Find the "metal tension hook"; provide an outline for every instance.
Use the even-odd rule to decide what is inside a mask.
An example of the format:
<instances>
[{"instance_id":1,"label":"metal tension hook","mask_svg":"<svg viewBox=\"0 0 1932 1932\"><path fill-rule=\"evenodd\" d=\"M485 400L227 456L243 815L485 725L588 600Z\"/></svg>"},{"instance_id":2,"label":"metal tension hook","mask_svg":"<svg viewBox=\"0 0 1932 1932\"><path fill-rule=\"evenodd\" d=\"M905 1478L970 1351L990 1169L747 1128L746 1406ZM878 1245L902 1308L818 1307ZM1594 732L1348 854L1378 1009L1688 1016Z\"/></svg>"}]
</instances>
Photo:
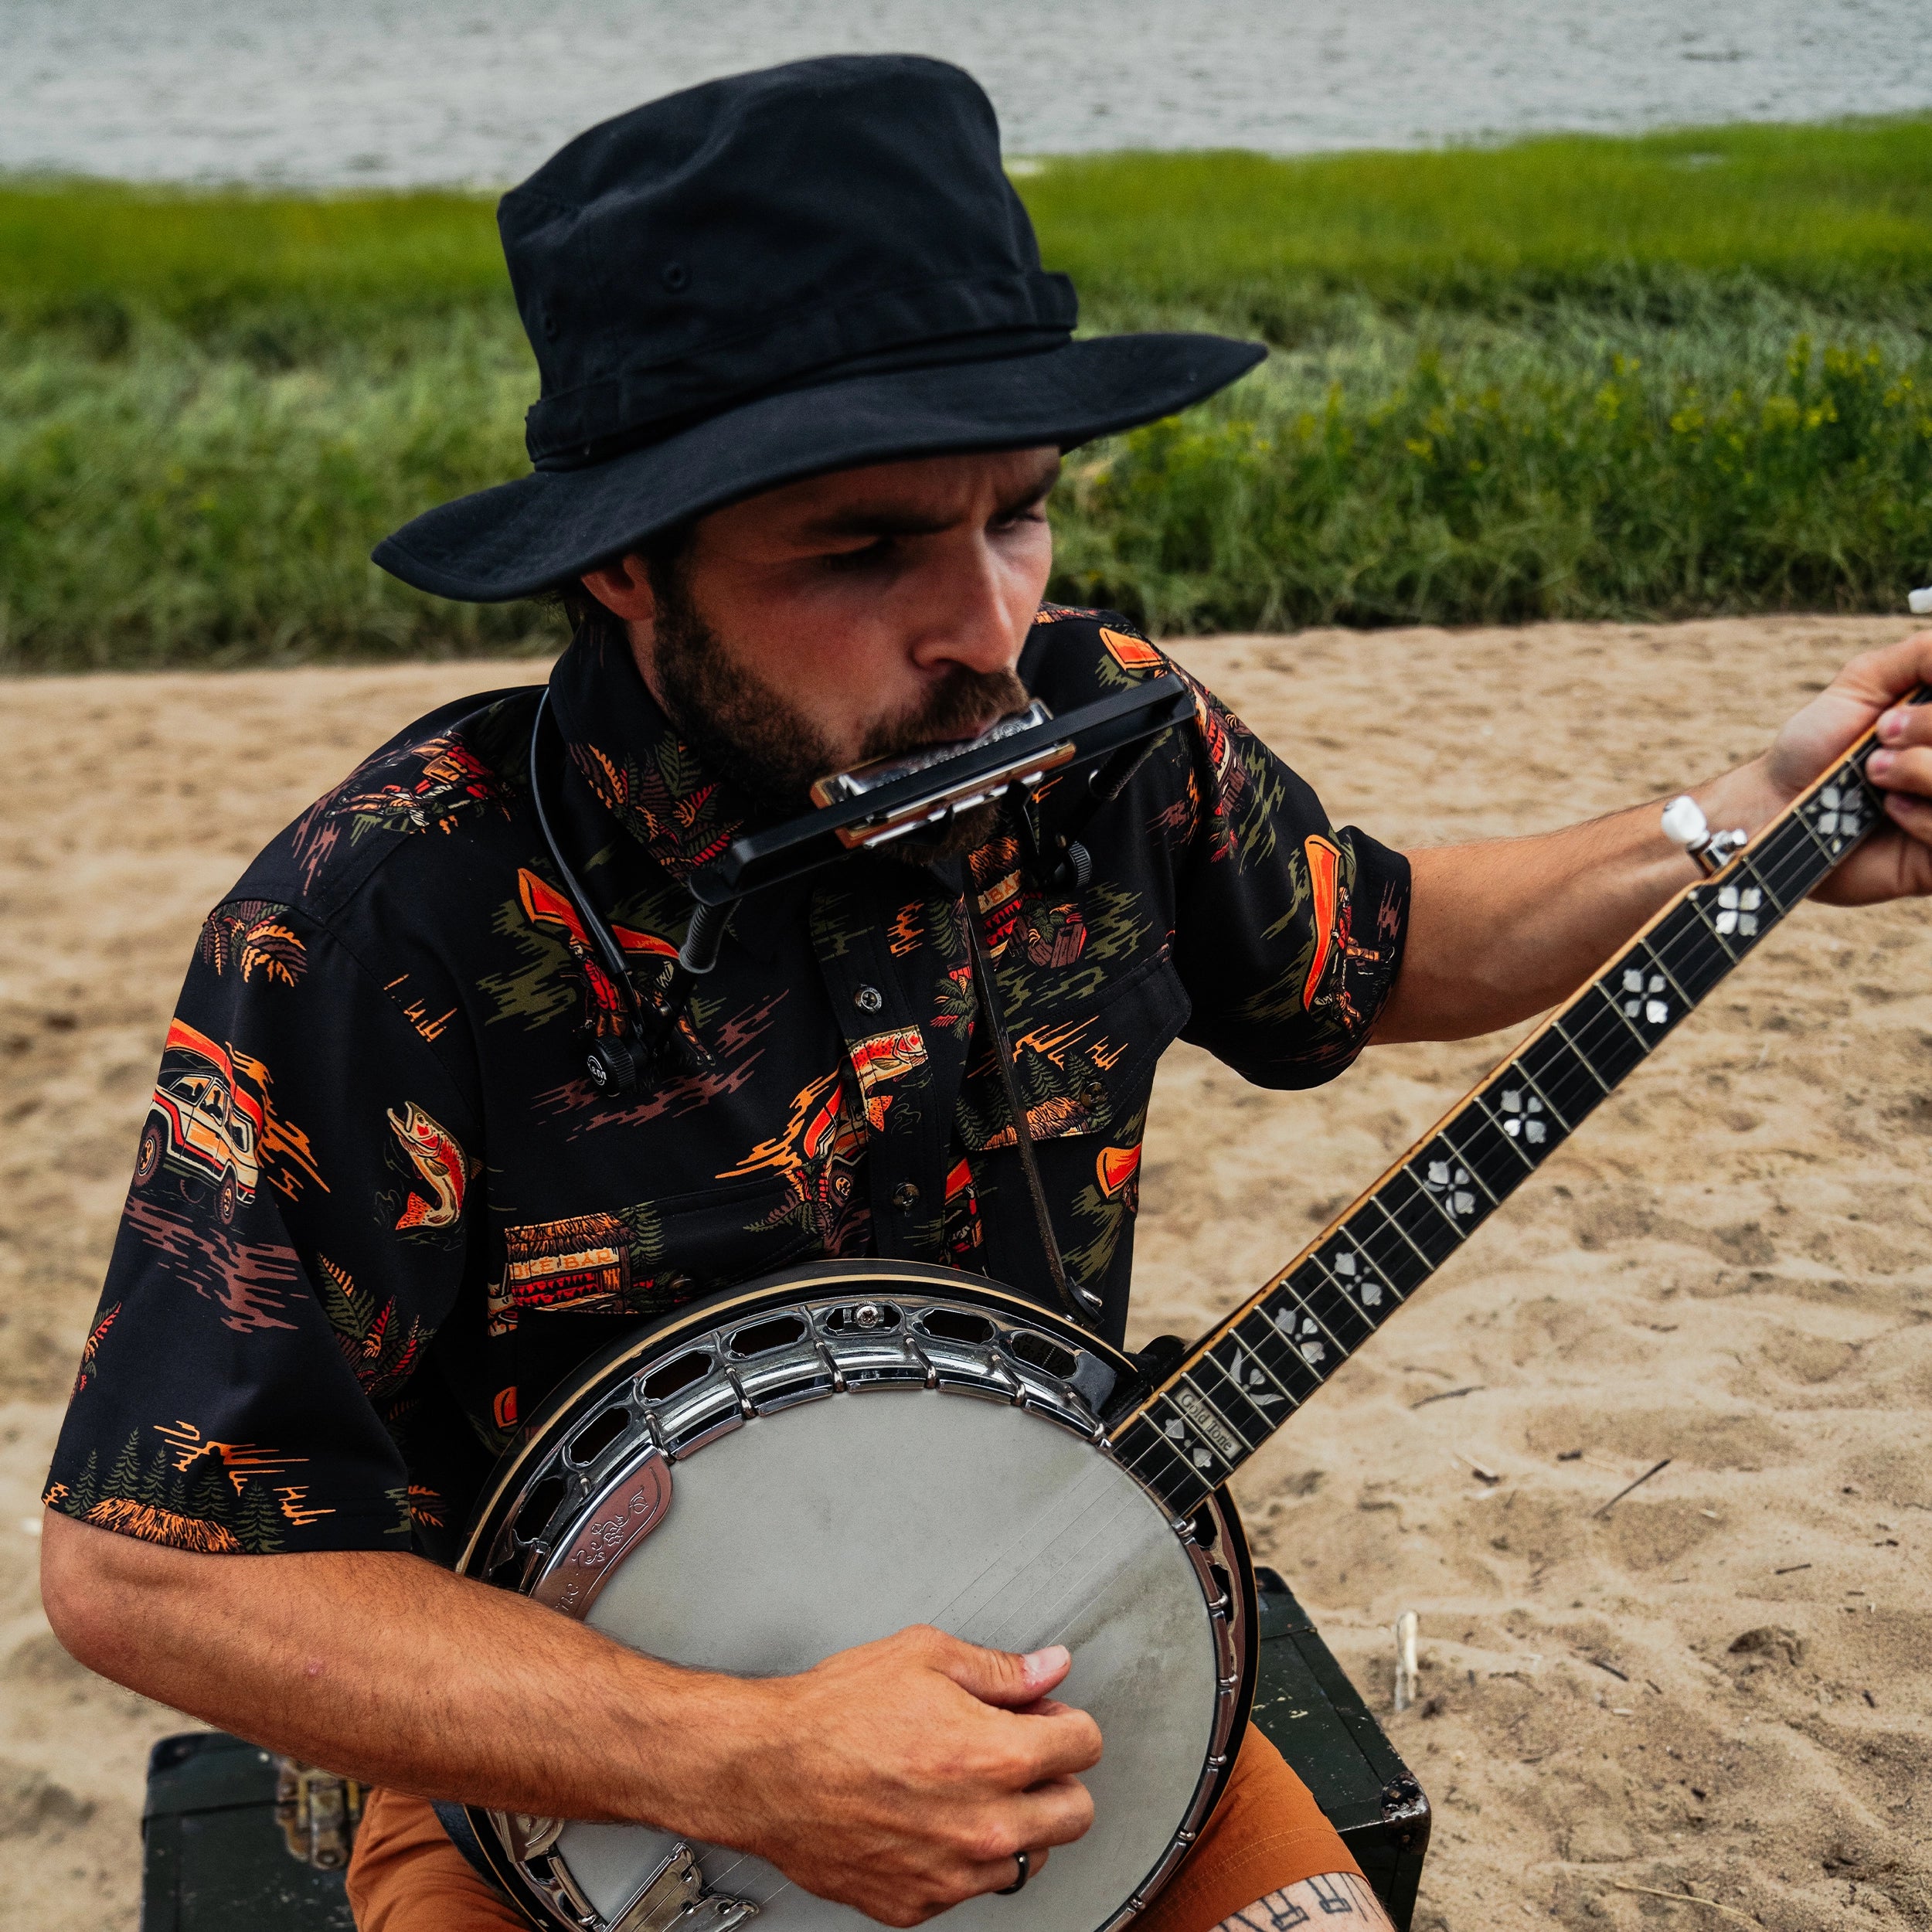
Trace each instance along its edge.
<instances>
[{"instance_id":1,"label":"metal tension hook","mask_svg":"<svg viewBox=\"0 0 1932 1932\"><path fill-rule=\"evenodd\" d=\"M1748 834L1741 830L1712 832L1702 808L1693 798L1684 794L1668 802L1662 813L1662 829L1665 837L1688 852L1706 876L1715 875L1727 863L1730 855L1748 842Z\"/></svg>"}]
</instances>

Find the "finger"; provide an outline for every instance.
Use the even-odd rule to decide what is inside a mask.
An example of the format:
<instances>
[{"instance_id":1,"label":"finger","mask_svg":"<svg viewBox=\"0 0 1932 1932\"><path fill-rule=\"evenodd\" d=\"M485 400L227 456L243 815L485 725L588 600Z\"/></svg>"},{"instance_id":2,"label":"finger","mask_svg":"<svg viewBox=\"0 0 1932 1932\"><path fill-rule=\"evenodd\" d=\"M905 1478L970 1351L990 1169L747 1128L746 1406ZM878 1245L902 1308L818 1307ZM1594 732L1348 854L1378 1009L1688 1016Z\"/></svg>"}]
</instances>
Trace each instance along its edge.
<instances>
[{"instance_id":1,"label":"finger","mask_svg":"<svg viewBox=\"0 0 1932 1932\"><path fill-rule=\"evenodd\" d=\"M1089 1770L1100 1761L1103 1747L1100 1727L1088 1713L1063 1707L1054 1711L1025 1716L1012 1729L1006 1743L1015 1754L1015 1784L1028 1788Z\"/></svg>"},{"instance_id":2,"label":"finger","mask_svg":"<svg viewBox=\"0 0 1932 1932\"><path fill-rule=\"evenodd\" d=\"M1032 1704L1063 1681L1071 1665L1070 1655L1064 1646L1055 1645L1023 1655L971 1645L936 1632L938 1640L930 1658L934 1666L964 1689L985 1702L1009 1709Z\"/></svg>"},{"instance_id":3,"label":"finger","mask_svg":"<svg viewBox=\"0 0 1932 1932\"><path fill-rule=\"evenodd\" d=\"M1912 745L1902 749L1881 748L1872 753L1866 767L1872 782L1889 792L1932 797L1932 749L1923 745Z\"/></svg>"},{"instance_id":4,"label":"finger","mask_svg":"<svg viewBox=\"0 0 1932 1932\"><path fill-rule=\"evenodd\" d=\"M1876 729L1881 746L1896 747L1932 743L1932 704L1901 704L1885 710L1876 721Z\"/></svg>"},{"instance_id":5,"label":"finger","mask_svg":"<svg viewBox=\"0 0 1932 1932\"><path fill-rule=\"evenodd\" d=\"M1054 1778L1032 1788L1000 1807L1002 1819L1010 1820L1018 1842L1036 1848L1075 1842L1091 1828L1096 1811L1089 1787L1073 1776Z\"/></svg>"},{"instance_id":6,"label":"finger","mask_svg":"<svg viewBox=\"0 0 1932 1932\"><path fill-rule=\"evenodd\" d=\"M1862 654L1847 664L1828 689L1834 692L1878 708L1906 693L1920 683L1932 681L1932 631L1921 631L1890 645Z\"/></svg>"},{"instance_id":7,"label":"finger","mask_svg":"<svg viewBox=\"0 0 1932 1932\"><path fill-rule=\"evenodd\" d=\"M967 1896L997 1893L1013 1886L1019 1871L1015 1855L995 1861L977 1864L971 1868L968 1881L974 1888ZM1051 1854L1043 1848L1029 1848L1028 1883L1039 1876Z\"/></svg>"}]
</instances>

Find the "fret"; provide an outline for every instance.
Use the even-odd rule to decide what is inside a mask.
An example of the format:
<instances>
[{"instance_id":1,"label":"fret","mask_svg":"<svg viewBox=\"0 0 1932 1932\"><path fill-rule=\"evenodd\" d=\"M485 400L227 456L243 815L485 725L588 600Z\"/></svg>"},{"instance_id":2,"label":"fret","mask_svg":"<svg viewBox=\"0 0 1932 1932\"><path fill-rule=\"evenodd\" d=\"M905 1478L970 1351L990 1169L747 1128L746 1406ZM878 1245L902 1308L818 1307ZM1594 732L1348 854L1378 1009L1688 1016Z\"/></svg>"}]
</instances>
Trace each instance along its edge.
<instances>
[{"instance_id":1,"label":"fret","mask_svg":"<svg viewBox=\"0 0 1932 1932\"><path fill-rule=\"evenodd\" d=\"M1605 975L1605 984L1614 979L1613 995L1627 999L1638 994L1658 996L1668 1007L1675 1006L1681 1017L1698 1002L1696 998L1685 992L1661 954L1645 939L1637 942L1617 961L1611 974ZM1632 986L1628 975L1634 968L1642 975L1641 983ZM1661 1025L1667 1023L1654 1015L1645 1015L1647 1023Z\"/></svg>"},{"instance_id":2,"label":"fret","mask_svg":"<svg viewBox=\"0 0 1932 1932\"><path fill-rule=\"evenodd\" d=\"M1775 926L1805 895L1794 886L1792 879L1785 879L1785 891L1781 893L1772 882L1772 875L1764 869L1763 852L1739 852L1737 858L1737 884L1753 885L1764 896L1764 903L1772 913L1767 926Z\"/></svg>"},{"instance_id":3,"label":"fret","mask_svg":"<svg viewBox=\"0 0 1932 1932\"><path fill-rule=\"evenodd\" d=\"M1257 1446L1298 1403L1288 1390L1284 1389L1237 1336L1232 1335L1203 1353L1201 1359L1219 1379L1207 1390L1210 1400ZM1230 1401L1239 1401L1243 1413L1236 1417L1227 1406ZM1224 1398L1221 1388L1223 1383L1233 1393ZM1246 1418L1253 1417L1253 1428Z\"/></svg>"},{"instance_id":4,"label":"fret","mask_svg":"<svg viewBox=\"0 0 1932 1932\"><path fill-rule=\"evenodd\" d=\"M1597 985L1614 1005L1628 1027L1639 1038L1645 1053L1652 1050L1689 1011L1692 1005L1660 961L1641 940L1630 948Z\"/></svg>"},{"instance_id":5,"label":"fret","mask_svg":"<svg viewBox=\"0 0 1932 1932\"><path fill-rule=\"evenodd\" d=\"M1849 762L1800 804L1795 815L1811 831L1827 859L1834 863L1848 854L1878 820L1881 811L1874 793L1864 781L1862 765Z\"/></svg>"},{"instance_id":6,"label":"fret","mask_svg":"<svg viewBox=\"0 0 1932 1932\"><path fill-rule=\"evenodd\" d=\"M1545 1109L1566 1135L1598 1104L1603 1096L1602 1085L1577 1055L1561 1032L1552 1027L1532 1039L1516 1057L1515 1069L1541 1100Z\"/></svg>"},{"instance_id":7,"label":"fret","mask_svg":"<svg viewBox=\"0 0 1932 1932\"><path fill-rule=\"evenodd\" d=\"M1235 1332L1250 1355L1261 1363L1277 1386L1284 1391L1294 1406L1298 1406L1320 1387L1323 1378L1276 1326L1276 1293L1272 1291L1240 1322ZM1280 1304L1281 1313L1289 1312L1285 1301Z\"/></svg>"},{"instance_id":8,"label":"fret","mask_svg":"<svg viewBox=\"0 0 1932 1932\"><path fill-rule=\"evenodd\" d=\"M1271 1426L1265 1410L1249 1400L1240 1385L1226 1373L1210 1350L1185 1366L1179 1380L1209 1407L1196 1418L1205 1431L1216 1418L1237 1440L1238 1452L1233 1459L1238 1464L1269 1435Z\"/></svg>"},{"instance_id":9,"label":"fret","mask_svg":"<svg viewBox=\"0 0 1932 1932\"><path fill-rule=\"evenodd\" d=\"M1583 1056L1607 1094L1647 1056L1650 1045L1639 1025L1624 1014L1621 1004L1603 981L1594 981L1556 1015L1556 1022L1573 1047Z\"/></svg>"},{"instance_id":10,"label":"fret","mask_svg":"<svg viewBox=\"0 0 1932 1932\"><path fill-rule=\"evenodd\" d=\"M1493 1115L1484 1110L1479 1096L1464 1107L1442 1131L1441 1138L1473 1175L1492 1202L1498 1206L1539 1163L1522 1142L1520 1120L1515 1135L1507 1133Z\"/></svg>"},{"instance_id":11,"label":"fret","mask_svg":"<svg viewBox=\"0 0 1932 1932\"><path fill-rule=\"evenodd\" d=\"M1243 1319L1216 1347L1220 1352L1215 1358L1222 1371L1243 1387L1250 1401L1268 1414L1271 1427L1301 1404L1304 1392L1319 1384L1307 1375L1305 1363L1298 1376L1290 1365L1300 1361L1273 1331L1270 1325L1256 1314ZM1286 1372L1286 1379L1277 1371L1277 1362Z\"/></svg>"},{"instance_id":12,"label":"fret","mask_svg":"<svg viewBox=\"0 0 1932 1932\"><path fill-rule=\"evenodd\" d=\"M1357 1223L1363 1218L1358 1213L1318 1248L1308 1267L1311 1276L1316 1272L1345 1299L1353 1315L1372 1332L1400 1304L1412 1286L1406 1267L1413 1259L1406 1246L1400 1250L1405 1267L1399 1274L1383 1265L1376 1243L1358 1239ZM1377 1227L1379 1240L1393 1243L1396 1237ZM1298 1270L1292 1280L1296 1286L1304 1286L1304 1271Z\"/></svg>"},{"instance_id":13,"label":"fret","mask_svg":"<svg viewBox=\"0 0 1932 1932\"><path fill-rule=\"evenodd\" d=\"M1211 1487L1155 1423L1150 1413L1135 1420L1116 1446L1116 1458L1129 1471L1156 1489L1176 1517L1189 1515Z\"/></svg>"},{"instance_id":14,"label":"fret","mask_svg":"<svg viewBox=\"0 0 1932 1932\"><path fill-rule=\"evenodd\" d=\"M1299 1268L1281 1285L1281 1292L1289 1298L1346 1354L1373 1332L1376 1322L1346 1291L1342 1283L1318 1263Z\"/></svg>"},{"instance_id":15,"label":"fret","mask_svg":"<svg viewBox=\"0 0 1932 1932\"><path fill-rule=\"evenodd\" d=\"M1720 948L1727 962L1726 971L1737 962L1748 947L1739 944L1733 930L1735 922L1731 922L1731 928L1720 928L1716 921L1717 908L1709 886L1693 888L1683 903L1685 909L1696 917L1714 944ZM1706 904L1706 894L1710 894L1709 903Z\"/></svg>"},{"instance_id":16,"label":"fret","mask_svg":"<svg viewBox=\"0 0 1932 1932\"><path fill-rule=\"evenodd\" d=\"M1431 1264L1369 1199L1358 1206L1341 1231L1369 1267L1374 1277L1389 1284L1404 1299L1433 1272Z\"/></svg>"},{"instance_id":17,"label":"fret","mask_svg":"<svg viewBox=\"0 0 1932 1932\"><path fill-rule=\"evenodd\" d=\"M1539 1164L1567 1135L1568 1128L1552 1111L1525 1073L1520 1060L1507 1064L1475 1097L1472 1104L1511 1145L1522 1149L1522 1157L1531 1168Z\"/></svg>"},{"instance_id":18,"label":"fret","mask_svg":"<svg viewBox=\"0 0 1932 1932\"><path fill-rule=\"evenodd\" d=\"M1423 1257L1431 1273L1461 1246L1461 1236L1451 1218L1432 1199L1421 1179L1405 1166L1393 1172L1374 1197L1376 1204Z\"/></svg>"},{"instance_id":19,"label":"fret","mask_svg":"<svg viewBox=\"0 0 1932 1932\"><path fill-rule=\"evenodd\" d=\"M1801 824L1788 822L1777 828L1758 846L1742 855L1741 862L1768 896L1781 917L1800 903L1826 874L1829 868L1821 859Z\"/></svg>"},{"instance_id":20,"label":"fret","mask_svg":"<svg viewBox=\"0 0 1932 1932\"><path fill-rule=\"evenodd\" d=\"M1492 1211L1498 1202L1459 1152L1440 1134L1431 1139L1408 1165L1408 1171L1460 1240L1466 1240L1479 1221Z\"/></svg>"},{"instance_id":21,"label":"fret","mask_svg":"<svg viewBox=\"0 0 1932 1932\"><path fill-rule=\"evenodd\" d=\"M1692 900L1735 958L1740 958L1752 948L1779 917L1760 886L1733 870L1692 890Z\"/></svg>"},{"instance_id":22,"label":"fret","mask_svg":"<svg viewBox=\"0 0 1932 1932\"><path fill-rule=\"evenodd\" d=\"M1148 1414L1174 1456L1199 1481L1210 1488L1225 1480L1243 1458L1239 1444L1227 1439L1225 1423L1211 1419L1208 1427L1223 1440L1218 1444L1183 1405L1190 1400L1202 1410L1207 1407L1180 1377L1158 1392L1148 1405Z\"/></svg>"},{"instance_id":23,"label":"fret","mask_svg":"<svg viewBox=\"0 0 1932 1932\"><path fill-rule=\"evenodd\" d=\"M1767 927L1781 919L1802 895L1796 894L1788 900L1777 893L1759 866L1759 855L1747 852L1740 855L1736 861L1738 883L1741 885L1756 884L1770 907L1770 917L1765 922Z\"/></svg>"},{"instance_id":24,"label":"fret","mask_svg":"<svg viewBox=\"0 0 1932 1932\"><path fill-rule=\"evenodd\" d=\"M1801 842L1818 859L1821 878L1836 862L1825 842L1813 828L1803 811L1800 810L1793 813L1781 830L1788 834L1794 843Z\"/></svg>"},{"instance_id":25,"label":"fret","mask_svg":"<svg viewBox=\"0 0 1932 1932\"><path fill-rule=\"evenodd\" d=\"M1285 1283L1271 1293L1266 1301L1270 1321L1283 1348L1304 1374L1323 1381L1351 1351L1350 1346L1325 1325L1308 1304Z\"/></svg>"},{"instance_id":26,"label":"fret","mask_svg":"<svg viewBox=\"0 0 1932 1932\"><path fill-rule=\"evenodd\" d=\"M1707 995L1730 971L1733 959L1693 907L1685 906L1673 910L1653 928L1646 942L1650 951L1687 999L1695 1004Z\"/></svg>"}]
</instances>

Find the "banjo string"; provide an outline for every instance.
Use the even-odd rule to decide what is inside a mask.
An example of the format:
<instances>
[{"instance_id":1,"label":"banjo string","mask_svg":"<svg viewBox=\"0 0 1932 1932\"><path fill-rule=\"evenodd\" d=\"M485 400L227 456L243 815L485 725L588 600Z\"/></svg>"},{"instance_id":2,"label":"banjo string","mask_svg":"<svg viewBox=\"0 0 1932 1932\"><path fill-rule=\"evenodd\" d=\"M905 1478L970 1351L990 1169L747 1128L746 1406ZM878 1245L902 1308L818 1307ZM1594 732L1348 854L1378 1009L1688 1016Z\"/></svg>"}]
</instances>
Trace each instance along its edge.
<instances>
[{"instance_id":1,"label":"banjo string","mask_svg":"<svg viewBox=\"0 0 1932 1932\"><path fill-rule=\"evenodd\" d=\"M1066 1531L1083 1525L1087 1532L1080 1548L1090 1547L1133 1505L1135 1498L1131 1492L1117 1497L1114 1509L1104 1517L1097 1516L1098 1502L1090 1502L1077 1512ZM1070 1595L1084 1594L1113 1559L1106 1553L1063 1582L1047 1606L1049 1615ZM929 1620L936 1624L1007 1556L1029 1531L1038 1532L1044 1526L1038 1518L1002 1547L1002 1551ZM995 1593L985 1608L1001 1607L1002 1618L994 1630L1002 1629L1053 1583L1054 1578L1036 1583L1023 1595L1004 1605L1000 1601L1019 1580L1016 1577ZM752 1854L741 1852L706 1877L707 1890L721 1889L730 1876L753 1859ZM757 1901L762 1910L793 1885L779 1874L780 1883ZM1060 1637L1074 1620L1070 1615L1040 1641L1043 1643ZM1097 1471L1076 1485L1062 1500L1063 1503L1094 1482ZM995 1647L990 1637L968 1638L958 1632L964 1640Z\"/></svg>"}]
</instances>

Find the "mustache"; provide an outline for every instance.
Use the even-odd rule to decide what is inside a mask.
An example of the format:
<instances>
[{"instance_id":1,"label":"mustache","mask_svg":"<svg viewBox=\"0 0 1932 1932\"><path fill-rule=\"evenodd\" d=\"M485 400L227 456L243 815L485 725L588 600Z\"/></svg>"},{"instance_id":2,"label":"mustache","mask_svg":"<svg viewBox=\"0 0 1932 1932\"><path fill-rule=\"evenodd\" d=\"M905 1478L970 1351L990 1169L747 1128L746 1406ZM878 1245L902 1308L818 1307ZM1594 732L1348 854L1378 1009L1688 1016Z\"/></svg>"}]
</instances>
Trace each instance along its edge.
<instances>
[{"instance_id":1,"label":"mustache","mask_svg":"<svg viewBox=\"0 0 1932 1932\"><path fill-rule=\"evenodd\" d=\"M1025 708L1031 697L1024 684L1012 670L988 672L957 666L910 712L875 725L866 736L859 763L900 756L939 743L972 737L997 720Z\"/></svg>"}]
</instances>

